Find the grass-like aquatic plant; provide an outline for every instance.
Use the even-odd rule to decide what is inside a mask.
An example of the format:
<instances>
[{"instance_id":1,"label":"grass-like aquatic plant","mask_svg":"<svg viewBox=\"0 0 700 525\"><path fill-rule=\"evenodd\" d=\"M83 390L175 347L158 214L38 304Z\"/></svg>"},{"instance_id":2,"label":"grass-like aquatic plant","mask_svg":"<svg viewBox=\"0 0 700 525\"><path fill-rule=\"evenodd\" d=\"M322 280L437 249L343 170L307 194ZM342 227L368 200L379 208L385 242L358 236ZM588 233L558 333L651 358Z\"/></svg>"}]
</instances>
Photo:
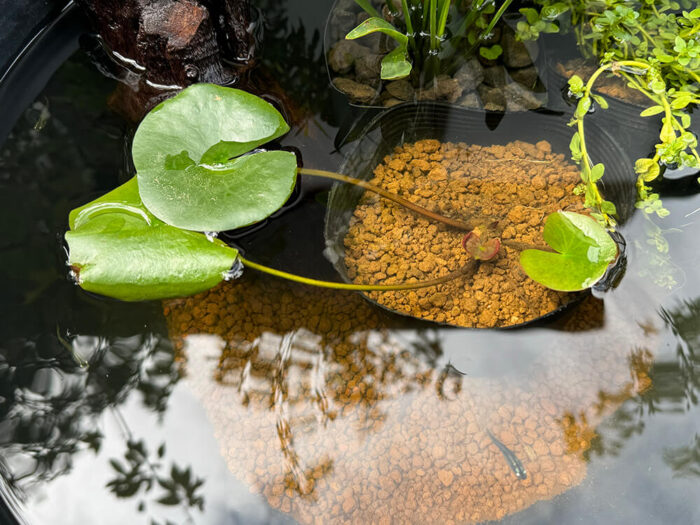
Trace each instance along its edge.
<instances>
[{"instance_id":1,"label":"grass-like aquatic plant","mask_svg":"<svg viewBox=\"0 0 700 525\"><path fill-rule=\"evenodd\" d=\"M534 279L551 288L570 291L583 289L598 281L617 254L616 245L602 227L589 217L563 212L549 216L543 233L550 246L539 250L500 237L488 220L476 217L460 220L444 217L370 183L324 170L298 169L294 153L255 149L285 133L289 128L278 111L264 100L239 90L206 84L193 85L153 109L141 124L134 138L132 153L137 175L111 192L71 212L66 240L69 247L69 264L80 286L89 291L128 301L158 299L189 295L209 289L233 274L240 264L275 276L315 286L349 290L376 291L404 290L432 286L472 274L480 263L495 258L502 244L522 251L522 267ZM261 220L278 210L290 196L299 174L324 177L361 186L416 212L466 232L463 245L472 258L466 266L445 276L431 280L391 284L357 284L320 281L270 268L244 258L236 249L215 238L214 232L239 228Z\"/></svg>"},{"instance_id":2,"label":"grass-like aquatic plant","mask_svg":"<svg viewBox=\"0 0 700 525\"><path fill-rule=\"evenodd\" d=\"M441 64L449 63L458 57L464 58L478 49L481 55L493 61L503 52L499 45L487 46L481 44L491 35L495 26L513 0L505 0L499 3L492 0L475 0L463 4L467 10L460 12L459 3L448 0L388 0L383 3L383 16L374 8L369 0L355 0L358 5L371 16L346 35L346 39L355 39L376 33L383 33L395 41L396 47L383 58L381 65L381 79L394 80L408 77L415 68L424 82L430 81L442 67Z\"/></svg>"}]
</instances>

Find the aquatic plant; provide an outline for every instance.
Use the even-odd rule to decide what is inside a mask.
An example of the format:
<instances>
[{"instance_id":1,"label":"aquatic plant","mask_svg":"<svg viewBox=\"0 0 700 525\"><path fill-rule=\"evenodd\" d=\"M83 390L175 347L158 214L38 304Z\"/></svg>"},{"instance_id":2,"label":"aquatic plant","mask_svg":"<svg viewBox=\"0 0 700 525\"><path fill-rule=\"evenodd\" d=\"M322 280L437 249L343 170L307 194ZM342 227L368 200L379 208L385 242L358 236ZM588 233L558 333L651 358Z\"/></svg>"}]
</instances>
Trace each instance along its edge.
<instances>
[{"instance_id":1,"label":"aquatic plant","mask_svg":"<svg viewBox=\"0 0 700 525\"><path fill-rule=\"evenodd\" d=\"M204 234L185 230L169 225L155 217L144 205L140 196L136 176L126 183L105 195L71 212L69 218L70 231L64 236L70 248L69 264L78 282L85 290L128 301L173 297L193 294L215 286L231 268L237 258L237 250L216 239L209 240Z\"/></svg>"},{"instance_id":2,"label":"aquatic plant","mask_svg":"<svg viewBox=\"0 0 700 525\"><path fill-rule=\"evenodd\" d=\"M688 110L700 102L700 9L690 0L665 0L640 3L634 6L623 0L609 0L605 2L589 2L581 0L534 0L541 8L539 12L532 8L521 9L528 19L518 24L518 35L525 40L539 36L537 29L544 20L549 31L570 30L574 32L583 55L598 62L599 66L586 83L576 74L569 79L570 94L579 100L572 123L577 129L571 144L573 159L581 165L582 186L578 190L585 195L586 204L601 222L614 226L615 205L602 198L596 184L603 175L603 164L593 165L586 149L584 130L584 117L596 106L606 110L608 104L605 98L593 91L596 82L605 74L611 73L625 80L629 87L641 93L649 102L649 107L640 113L642 117L662 114L662 126L653 157L636 159L635 167L639 200L637 206L649 214L668 215L657 195L648 184L662 174L662 167L681 168L697 168L700 164L695 135L689 131L692 120ZM568 22L563 19L564 14L570 15Z\"/></svg>"},{"instance_id":3,"label":"aquatic plant","mask_svg":"<svg viewBox=\"0 0 700 525\"><path fill-rule=\"evenodd\" d=\"M160 104L143 119L134 137L132 153L138 180L138 191L145 206L154 215L171 226L198 231L218 231L238 228L261 220L281 207L291 194L296 180L296 158L293 153L284 151L254 151L257 147L284 135L290 129L281 114L260 98L240 90L233 90L210 84L199 84Z\"/></svg>"},{"instance_id":4,"label":"aquatic plant","mask_svg":"<svg viewBox=\"0 0 700 525\"><path fill-rule=\"evenodd\" d=\"M601 223L615 226L614 216L616 212L614 204L604 199L596 184L604 174L604 164L593 164L586 149L585 128L585 117L596 104L602 109L609 107L604 97L593 93L594 82L605 72L609 71L620 74L628 78L630 86L644 93L653 104L639 114L643 117L663 114L659 140L655 147L655 154L650 158L643 157L636 160L634 168L638 177L636 182L638 197L636 206L648 214L654 213L661 217L667 216L668 212L661 203L658 193L654 193L648 184L658 178L662 172L662 167L681 168L700 168L697 137L690 131L691 119L687 110L690 106L700 103L700 95L689 91L669 88L660 75L656 62L640 60L623 60L602 64L586 83L576 75L569 80L570 93L579 100L571 124L577 128L571 142L572 158L580 165L582 183L576 190L585 195L585 205L593 210L593 214Z\"/></svg>"},{"instance_id":5,"label":"aquatic plant","mask_svg":"<svg viewBox=\"0 0 700 525\"><path fill-rule=\"evenodd\" d=\"M236 262L279 276L313 285L356 290L393 290L435 285L449 278L396 285L356 285L313 280L270 269L243 258L237 250L214 238L213 232L238 228L262 220L280 208L291 194L297 179L296 157L292 152L253 150L287 132L289 128L279 112L266 101L242 91L209 84L196 84L154 108L141 123L134 137L132 154L137 175L117 189L71 212L66 240L69 247L69 264L78 283L86 290L127 301L147 300L190 295L210 288L229 277Z\"/></svg>"},{"instance_id":6,"label":"aquatic plant","mask_svg":"<svg viewBox=\"0 0 700 525\"><path fill-rule=\"evenodd\" d=\"M497 3L490 0L475 0L468 5L465 12L460 12L459 3L448 0L402 0L400 9L393 0L384 1L383 16L374 8L369 0L354 0L371 17L364 21L346 35L346 39L356 39L375 33L382 33L392 38L397 46L383 58L381 64L381 79L393 80L407 77L415 67L427 82L434 77L441 63L448 62L458 56L465 56L474 52L478 47L480 55L493 61L503 52L500 45L487 46L482 45L513 0L504 0L496 10Z\"/></svg>"},{"instance_id":7,"label":"aquatic plant","mask_svg":"<svg viewBox=\"0 0 700 525\"><path fill-rule=\"evenodd\" d=\"M534 280L556 290L568 291L590 287L602 278L610 264L618 255L617 245L607 232L593 219L587 216L570 212L561 211L549 215L546 220L543 232L544 239L555 252L527 249L521 253L520 262L526 273Z\"/></svg>"},{"instance_id":8,"label":"aquatic plant","mask_svg":"<svg viewBox=\"0 0 700 525\"><path fill-rule=\"evenodd\" d=\"M557 290L581 290L598 281L618 252L607 232L590 218L569 213L550 216L545 226L545 239L552 247L534 251L535 247L501 239L485 219L455 220L438 214L372 184L337 173L311 169L298 169L294 153L254 149L287 132L288 126L278 111L264 100L239 90L206 84L196 84L154 108L143 121L135 134L132 152L137 175L117 189L71 212L66 240L69 247L69 264L77 281L84 289L127 301L157 299L189 295L203 291L236 274L243 265L276 276L311 285L348 290L379 291L403 290L432 286L474 273L479 263L494 258L503 244L523 251L523 269L536 280ZM215 238L214 232L238 228L262 220L280 208L292 193L298 173L329 178L358 185L423 215L467 232L463 245L473 257L463 268L441 277L425 281L391 284L349 284L316 280L273 269L245 259L236 249Z\"/></svg>"}]
</instances>

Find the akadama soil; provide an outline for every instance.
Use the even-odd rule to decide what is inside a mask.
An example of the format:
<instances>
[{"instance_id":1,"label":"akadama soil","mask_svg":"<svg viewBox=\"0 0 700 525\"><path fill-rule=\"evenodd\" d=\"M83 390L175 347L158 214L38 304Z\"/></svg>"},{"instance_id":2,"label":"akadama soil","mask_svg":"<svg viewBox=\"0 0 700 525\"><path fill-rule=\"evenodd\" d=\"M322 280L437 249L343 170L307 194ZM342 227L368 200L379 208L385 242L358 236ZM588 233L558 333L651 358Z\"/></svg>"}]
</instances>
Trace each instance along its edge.
<instances>
[{"instance_id":1,"label":"akadama soil","mask_svg":"<svg viewBox=\"0 0 700 525\"><path fill-rule=\"evenodd\" d=\"M518 141L503 145L481 146L424 140L396 148L375 170L371 182L431 210L455 219L472 220L476 217L489 217L485 222L498 222L504 240L543 246L542 231L547 215L560 210L583 212L581 197L573 194L574 187L580 182L577 168L561 154L553 153L549 143L543 140L535 145ZM355 211L345 241L345 260L349 277L356 283L393 283L421 281L443 276L464 266L470 258L460 243L466 233L425 217L367 191ZM545 315L572 299L571 295L550 290L528 278L519 264L520 251L503 245L499 254L494 260L482 263L473 277L461 277L442 285L408 291L367 293L369 297L381 305L398 312L427 320L467 327L500 327L520 324Z\"/></svg>"},{"instance_id":2,"label":"akadama soil","mask_svg":"<svg viewBox=\"0 0 700 525\"><path fill-rule=\"evenodd\" d=\"M580 483L586 475L586 453L599 423L625 400L648 387L649 348L654 348L653 330L637 325L625 300L622 311L591 297L566 314L531 363L514 374L483 375L466 368L463 376L443 368L441 333L426 330L415 333L390 330L391 319L357 294L314 288L248 272L241 278L196 296L167 302L165 308L171 335L183 357L184 387L204 406L228 469L273 506L303 524L344 524L477 523L498 519L563 492ZM512 451L527 471L527 479L518 479L487 431ZM463 350L476 361L485 354L467 346ZM568 337L567 330L580 332Z\"/></svg>"}]
</instances>

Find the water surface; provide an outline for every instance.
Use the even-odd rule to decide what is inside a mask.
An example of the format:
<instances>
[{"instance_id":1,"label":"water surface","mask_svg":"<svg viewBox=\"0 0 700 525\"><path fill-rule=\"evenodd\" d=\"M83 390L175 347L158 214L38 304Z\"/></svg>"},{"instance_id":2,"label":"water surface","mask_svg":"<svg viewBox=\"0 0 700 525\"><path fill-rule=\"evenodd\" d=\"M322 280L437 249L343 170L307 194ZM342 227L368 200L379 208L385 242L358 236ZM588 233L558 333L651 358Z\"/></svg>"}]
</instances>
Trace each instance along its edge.
<instances>
[{"instance_id":1,"label":"water surface","mask_svg":"<svg viewBox=\"0 0 700 525\"><path fill-rule=\"evenodd\" d=\"M620 285L601 299L589 299L553 322L514 332L444 329L387 315L354 294L314 290L246 273L242 279L196 297L167 303L125 304L89 295L69 282L61 238L69 210L126 181L132 172L126 156L131 128L105 105L116 84L100 76L79 50L54 76L16 124L0 152L0 273L4 285L0 300L0 445L4 497L32 524L123 523L418 522L474 522L496 520L515 523L691 523L700 521L695 496L700 485L700 374L700 276L697 271L700 198L695 184L665 188L670 217L652 221L638 213L621 229L628 242L628 267ZM320 46L323 17L329 5L289 1L269 9L265 64L296 103L297 124L282 144L300 149L305 166L337 170L349 148L336 151L336 135L359 113L329 88ZM322 255L326 188L306 181L297 205L256 233L237 240L251 258L317 277L335 276ZM523 465L528 477L520 479L498 441Z\"/></svg>"}]
</instances>

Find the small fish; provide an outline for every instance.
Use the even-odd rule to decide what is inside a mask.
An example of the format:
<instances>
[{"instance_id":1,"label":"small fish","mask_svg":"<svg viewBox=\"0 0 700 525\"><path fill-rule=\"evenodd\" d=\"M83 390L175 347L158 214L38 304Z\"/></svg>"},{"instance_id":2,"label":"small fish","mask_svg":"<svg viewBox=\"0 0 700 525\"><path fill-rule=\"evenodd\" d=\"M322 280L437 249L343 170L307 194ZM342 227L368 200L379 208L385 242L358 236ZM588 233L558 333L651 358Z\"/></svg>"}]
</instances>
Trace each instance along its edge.
<instances>
[{"instance_id":1,"label":"small fish","mask_svg":"<svg viewBox=\"0 0 700 525\"><path fill-rule=\"evenodd\" d=\"M460 376L466 376L466 374L455 367L450 363L448 362L445 367L444 371L447 375Z\"/></svg>"},{"instance_id":2,"label":"small fish","mask_svg":"<svg viewBox=\"0 0 700 525\"><path fill-rule=\"evenodd\" d=\"M51 115L49 109L49 104L48 99L44 99L47 101L44 103L38 101L33 104L32 108L39 112L38 118L33 127L34 131L40 132L46 125Z\"/></svg>"},{"instance_id":3,"label":"small fish","mask_svg":"<svg viewBox=\"0 0 700 525\"><path fill-rule=\"evenodd\" d=\"M527 478L527 473L522 463L512 451L501 442L488 430L485 430L492 441L499 449L506 459L506 460L518 479L523 480Z\"/></svg>"}]
</instances>

